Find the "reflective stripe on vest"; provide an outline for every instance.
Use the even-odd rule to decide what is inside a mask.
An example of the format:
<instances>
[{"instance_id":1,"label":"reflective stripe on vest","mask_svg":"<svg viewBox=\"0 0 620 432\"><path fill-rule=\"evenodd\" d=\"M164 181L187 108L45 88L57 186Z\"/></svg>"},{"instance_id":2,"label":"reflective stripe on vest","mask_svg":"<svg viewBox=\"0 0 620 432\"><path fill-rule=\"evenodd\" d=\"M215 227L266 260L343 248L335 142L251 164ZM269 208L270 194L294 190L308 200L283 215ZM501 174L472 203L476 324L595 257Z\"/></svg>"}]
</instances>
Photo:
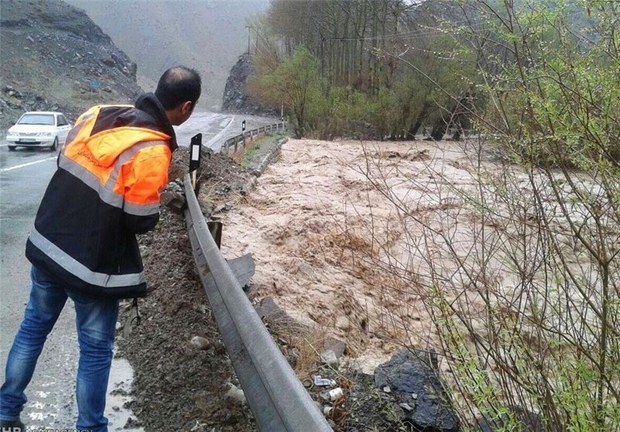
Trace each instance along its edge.
<instances>
[{"instance_id":1,"label":"reflective stripe on vest","mask_svg":"<svg viewBox=\"0 0 620 432\"><path fill-rule=\"evenodd\" d=\"M35 229L31 233L29 239L37 248L68 272L74 275L84 281L92 285L111 288L118 287L134 286L145 283L144 272L119 275L111 275L92 271L56 246Z\"/></svg>"},{"instance_id":2,"label":"reflective stripe on vest","mask_svg":"<svg viewBox=\"0 0 620 432\"><path fill-rule=\"evenodd\" d=\"M65 145L70 143L74 141L75 139L85 126L89 124L88 121L94 117L95 113L91 111L88 111L78 118L77 122L69 132L65 140ZM91 129L93 124L90 124Z\"/></svg>"},{"instance_id":3,"label":"reflective stripe on vest","mask_svg":"<svg viewBox=\"0 0 620 432\"><path fill-rule=\"evenodd\" d=\"M101 184L99 178L85 167L61 154L59 164L59 166L69 172L97 192L102 201L117 208L122 208L126 213L139 216L145 216L158 213L160 206L159 202L148 204L130 203L125 201L124 196L114 191L114 188L123 164L129 160L141 150L148 147L163 145L168 145L163 141L152 141L138 143L125 151L119 156L105 184Z\"/></svg>"}]
</instances>

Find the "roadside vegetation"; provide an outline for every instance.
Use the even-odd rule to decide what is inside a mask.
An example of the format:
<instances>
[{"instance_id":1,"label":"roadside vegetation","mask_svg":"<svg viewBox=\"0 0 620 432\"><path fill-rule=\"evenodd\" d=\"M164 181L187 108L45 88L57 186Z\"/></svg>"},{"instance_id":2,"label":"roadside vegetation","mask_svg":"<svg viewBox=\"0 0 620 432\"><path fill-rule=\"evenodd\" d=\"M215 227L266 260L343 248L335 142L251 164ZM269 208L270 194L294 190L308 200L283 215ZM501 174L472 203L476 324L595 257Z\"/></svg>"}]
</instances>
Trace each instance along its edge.
<instances>
[{"instance_id":1,"label":"roadside vegetation","mask_svg":"<svg viewBox=\"0 0 620 432\"><path fill-rule=\"evenodd\" d=\"M398 216L405 251L392 249L393 240L371 234L373 254L357 251L361 259L391 275L385 289L395 298L416 298L424 304L435 328L426 348L439 351L452 374L446 380L464 428L476 428L482 416L495 430L620 431L620 64L619 3L607 1L503 1L481 0L408 2L396 0L358 1L273 1L266 20L253 22L255 76L250 86L256 96L276 107L283 106L295 135L320 138L339 137L410 139L423 132L435 141L446 136L461 140L472 161L472 183L465 185L441 175L429 161L427 175L408 179L411 191L441 191L411 197L384 180L383 167L369 161L364 171L368 181L389 200ZM406 336L408 328L401 328L403 346L413 349Z\"/></svg>"},{"instance_id":2,"label":"roadside vegetation","mask_svg":"<svg viewBox=\"0 0 620 432\"><path fill-rule=\"evenodd\" d=\"M230 154L231 158L240 165L245 168L249 168L259 166L262 159L263 159L269 154L279 141L286 138L285 132L281 131L274 131L258 137L248 138L243 146L235 153ZM264 151L261 151L264 147L268 148Z\"/></svg>"}]
</instances>

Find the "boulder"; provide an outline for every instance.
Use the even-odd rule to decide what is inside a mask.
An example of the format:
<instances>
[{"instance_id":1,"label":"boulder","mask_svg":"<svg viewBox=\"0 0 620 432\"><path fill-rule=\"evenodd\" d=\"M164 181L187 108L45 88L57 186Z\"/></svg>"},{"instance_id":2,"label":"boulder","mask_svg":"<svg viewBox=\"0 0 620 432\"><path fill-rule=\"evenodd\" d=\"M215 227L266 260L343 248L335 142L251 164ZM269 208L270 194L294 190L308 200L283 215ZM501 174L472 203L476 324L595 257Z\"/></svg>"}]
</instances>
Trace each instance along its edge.
<instances>
[{"instance_id":1,"label":"boulder","mask_svg":"<svg viewBox=\"0 0 620 432\"><path fill-rule=\"evenodd\" d=\"M404 409L405 419L412 423L415 428L429 432L456 432L460 430L459 419L451 406L440 380L435 358L427 353L418 351L413 352L405 350L397 353L387 362L378 366L375 371L375 386L381 389L389 387L401 409L405 404L409 409Z\"/></svg>"},{"instance_id":2,"label":"boulder","mask_svg":"<svg viewBox=\"0 0 620 432\"><path fill-rule=\"evenodd\" d=\"M254 73L254 69L252 65L252 58L250 54L246 52L240 56L231 70L225 86L222 103L222 111L226 112L265 115L279 115L278 110L271 109L262 105L259 101L254 100L246 91L246 85L249 77Z\"/></svg>"}]
</instances>

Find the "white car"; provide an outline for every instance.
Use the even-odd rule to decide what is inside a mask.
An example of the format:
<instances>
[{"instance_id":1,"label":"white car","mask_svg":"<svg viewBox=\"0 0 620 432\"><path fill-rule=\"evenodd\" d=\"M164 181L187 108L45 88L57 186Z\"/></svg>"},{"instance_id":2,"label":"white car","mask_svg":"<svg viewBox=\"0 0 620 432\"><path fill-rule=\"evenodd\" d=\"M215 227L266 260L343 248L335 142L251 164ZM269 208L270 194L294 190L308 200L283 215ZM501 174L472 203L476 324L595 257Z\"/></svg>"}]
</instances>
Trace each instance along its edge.
<instances>
[{"instance_id":1,"label":"white car","mask_svg":"<svg viewBox=\"0 0 620 432\"><path fill-rule=\"evenodd\" d=\"M24 113L20 118L15 125L8 129L6 139L9 144L8 146L10 151L14 151L17 146L32 147L41 147L48 148L52 151L56 151L60 145L64 145L68 133L72 127L63 114L59 112L37 111Z\"/></svg>"}]
</instances>

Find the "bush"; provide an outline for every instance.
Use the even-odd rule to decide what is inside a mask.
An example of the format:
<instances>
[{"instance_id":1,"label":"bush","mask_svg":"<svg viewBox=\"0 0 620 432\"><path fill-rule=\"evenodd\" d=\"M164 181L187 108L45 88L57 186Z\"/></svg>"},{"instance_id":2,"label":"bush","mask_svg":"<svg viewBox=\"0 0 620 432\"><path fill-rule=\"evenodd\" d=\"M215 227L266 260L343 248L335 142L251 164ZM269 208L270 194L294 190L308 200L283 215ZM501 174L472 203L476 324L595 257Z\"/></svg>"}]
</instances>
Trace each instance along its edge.
<instances>
[{"instance_id":1,"label":"bush","mask_svg":"<svg viewBox=\"0 0 620 432\"><path fill-rule=\"evenodd\" d=\"M377 190L393 203L408 252L374 259L374 263L409 287L405 297L417 296L424 304L433 324L451 379L454 401L466 426L476 429L481 415L497 430L532 430L523 423L536 424L545 431L620 431L620 165L617 157L620 140L620 65L616 10L611 3L594 1L583 7L521 2L519 8L506 1L502 7L482 0L475 2L482 20L490 23L506 55L490 56L481 72L485 77L484 99L490 101L485 112L478 113L479 126L505 150L509 163L497 168L488 163L489 142L468 142L465 147L472 163L466 185L448 177L431 160L422 172L429 174L392 187L382 175L382 167L368 159L365 173ZM590 43L573 36L577 17L590 26ZM471 33L488 41L488 28L475 27Z\"/></svg>"}]
</instances>

